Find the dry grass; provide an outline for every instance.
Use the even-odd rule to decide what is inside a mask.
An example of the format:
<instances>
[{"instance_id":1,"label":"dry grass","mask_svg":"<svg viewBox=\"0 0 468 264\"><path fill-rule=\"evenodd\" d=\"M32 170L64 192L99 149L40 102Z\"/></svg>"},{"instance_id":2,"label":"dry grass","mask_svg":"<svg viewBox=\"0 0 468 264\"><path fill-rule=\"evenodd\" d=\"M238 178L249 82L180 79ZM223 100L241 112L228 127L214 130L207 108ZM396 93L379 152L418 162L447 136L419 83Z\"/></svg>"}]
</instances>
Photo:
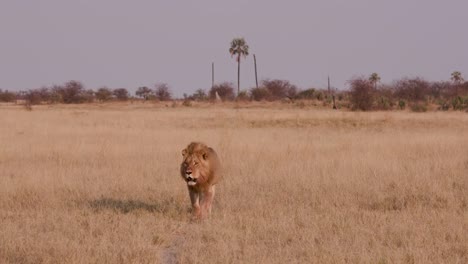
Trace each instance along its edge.
<instances>
[{"instance_id":1,"label":"dry grass","mask_svg":"<svg viewBox=\"0 0 468 264\"><path fill-rule=\"evenodd\" d=\"M113 104L101 106L36 106L31 112L12 105L0 107L0 263L150 263L178 261L182 263L468 263L468 114L455 112L414 114L405 112L358 113L272 107L268 109L244 106L160 107L149 104ZM220 155L226 170L225 181L219 185L212 218L204 223L189 223L189 195L177 172L182 149L191 140L201 140L214 147Z\"/></svg>"}]
</instances>

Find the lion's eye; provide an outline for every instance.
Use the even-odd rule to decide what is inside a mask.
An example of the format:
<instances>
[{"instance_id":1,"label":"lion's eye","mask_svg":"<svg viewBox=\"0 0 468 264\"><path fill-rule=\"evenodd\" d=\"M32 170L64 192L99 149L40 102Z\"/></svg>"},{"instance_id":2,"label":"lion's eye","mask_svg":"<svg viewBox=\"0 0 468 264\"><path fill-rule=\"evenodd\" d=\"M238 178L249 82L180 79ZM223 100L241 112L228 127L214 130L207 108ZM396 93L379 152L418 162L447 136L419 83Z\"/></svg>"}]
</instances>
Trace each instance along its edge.
<instances>
[{"instance_id":1,"label":"lion's eye","mask_svg":"<svg viewBox=\"0 0 468 264\"><path fill-rule=\"evenodd\" d=\"M198 166L198 162L194 162L195 167L197 164Z\"/></svg>"}]
</instances>

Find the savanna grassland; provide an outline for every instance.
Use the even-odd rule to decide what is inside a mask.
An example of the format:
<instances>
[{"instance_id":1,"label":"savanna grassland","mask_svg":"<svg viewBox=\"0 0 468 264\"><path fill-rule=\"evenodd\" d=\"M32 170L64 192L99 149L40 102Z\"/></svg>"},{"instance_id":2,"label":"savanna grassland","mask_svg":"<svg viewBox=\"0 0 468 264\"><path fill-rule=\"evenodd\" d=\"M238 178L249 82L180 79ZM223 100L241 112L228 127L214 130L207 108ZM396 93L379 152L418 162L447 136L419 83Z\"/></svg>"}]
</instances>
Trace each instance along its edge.
<instances>
[{"instance_id":1,"label":"savanna grassland","mask_svg":"<svg viewBox=\"0 0 468 264\"><path fill-rule=\"evenodd\" d=\"M261 106L237 105L205 105L189 107L123 103L115 104L33 106L32 112L15 105L0 105L0 263L446 263L468 263L468 114L461 112L440 112L412 113L403 111L366 113L303 108L286 105ZM201 223L190 222L190 204L185 184L178 173L182 149L193 140L205 142L218 152L225 169L224 180L218 187L211 219Z\"/></svg>"}]
</instances>

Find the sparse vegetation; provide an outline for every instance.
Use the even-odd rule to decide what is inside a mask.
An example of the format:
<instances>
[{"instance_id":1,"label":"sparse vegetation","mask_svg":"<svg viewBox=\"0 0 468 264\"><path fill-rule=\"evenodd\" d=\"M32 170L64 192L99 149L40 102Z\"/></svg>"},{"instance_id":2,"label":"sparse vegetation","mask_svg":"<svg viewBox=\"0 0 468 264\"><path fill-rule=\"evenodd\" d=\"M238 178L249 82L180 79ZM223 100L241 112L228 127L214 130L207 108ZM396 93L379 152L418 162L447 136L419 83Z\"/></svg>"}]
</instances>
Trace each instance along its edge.
<instances>
[{"instance_id":1,"label":"sparse vegetation","mask_svg":"<svg viewBox=\"0 0 468 264\"><path fill-rule=\"evenodd\" d=\"M442 263L468 263L467 183L466 179L468 143L465 134L468 128L468 115L460 112L421 113L397 112L354 113L328 110L312 111L298 102L280 110L272 103L264 108L230 108L231 103L199 108L172 108L161 102L153 104L117 104L70 106L65 105L35 106L32 112L23 111L22 106L0 106L0 219L0 263L156 263L162 260L168 250L179 263L287 263L292 260L302 263L377 263L384 258L387 262ZM179 177L180 151L192 140L204 141L216 148L225 168L224 181L219 185L212 218L204 223L189 223L190 205L185 184Z\"/></svg>"}]
</instances>

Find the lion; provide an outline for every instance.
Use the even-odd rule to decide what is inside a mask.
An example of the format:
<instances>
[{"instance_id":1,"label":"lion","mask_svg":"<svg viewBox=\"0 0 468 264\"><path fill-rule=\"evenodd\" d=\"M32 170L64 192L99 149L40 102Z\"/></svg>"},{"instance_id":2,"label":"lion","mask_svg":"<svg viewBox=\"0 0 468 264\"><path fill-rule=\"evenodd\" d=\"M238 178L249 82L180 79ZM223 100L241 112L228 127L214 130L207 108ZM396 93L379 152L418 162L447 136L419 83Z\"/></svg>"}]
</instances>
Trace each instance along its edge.
<instances>
[{"instance_id":1,"label":"lion","mask_svg":"<svg viewBox=\"0 0 468 264\"><path fill-rule=\"evenodd\" d=\"M192 217L195 219L203 219L210 215L215 192L215 185L222 179L220 161L216 152L211 147L199 142L191 142L182 152L183 160L180 166L180 172L187 185L192 207Z\"/></svg>"}]
</instances>

